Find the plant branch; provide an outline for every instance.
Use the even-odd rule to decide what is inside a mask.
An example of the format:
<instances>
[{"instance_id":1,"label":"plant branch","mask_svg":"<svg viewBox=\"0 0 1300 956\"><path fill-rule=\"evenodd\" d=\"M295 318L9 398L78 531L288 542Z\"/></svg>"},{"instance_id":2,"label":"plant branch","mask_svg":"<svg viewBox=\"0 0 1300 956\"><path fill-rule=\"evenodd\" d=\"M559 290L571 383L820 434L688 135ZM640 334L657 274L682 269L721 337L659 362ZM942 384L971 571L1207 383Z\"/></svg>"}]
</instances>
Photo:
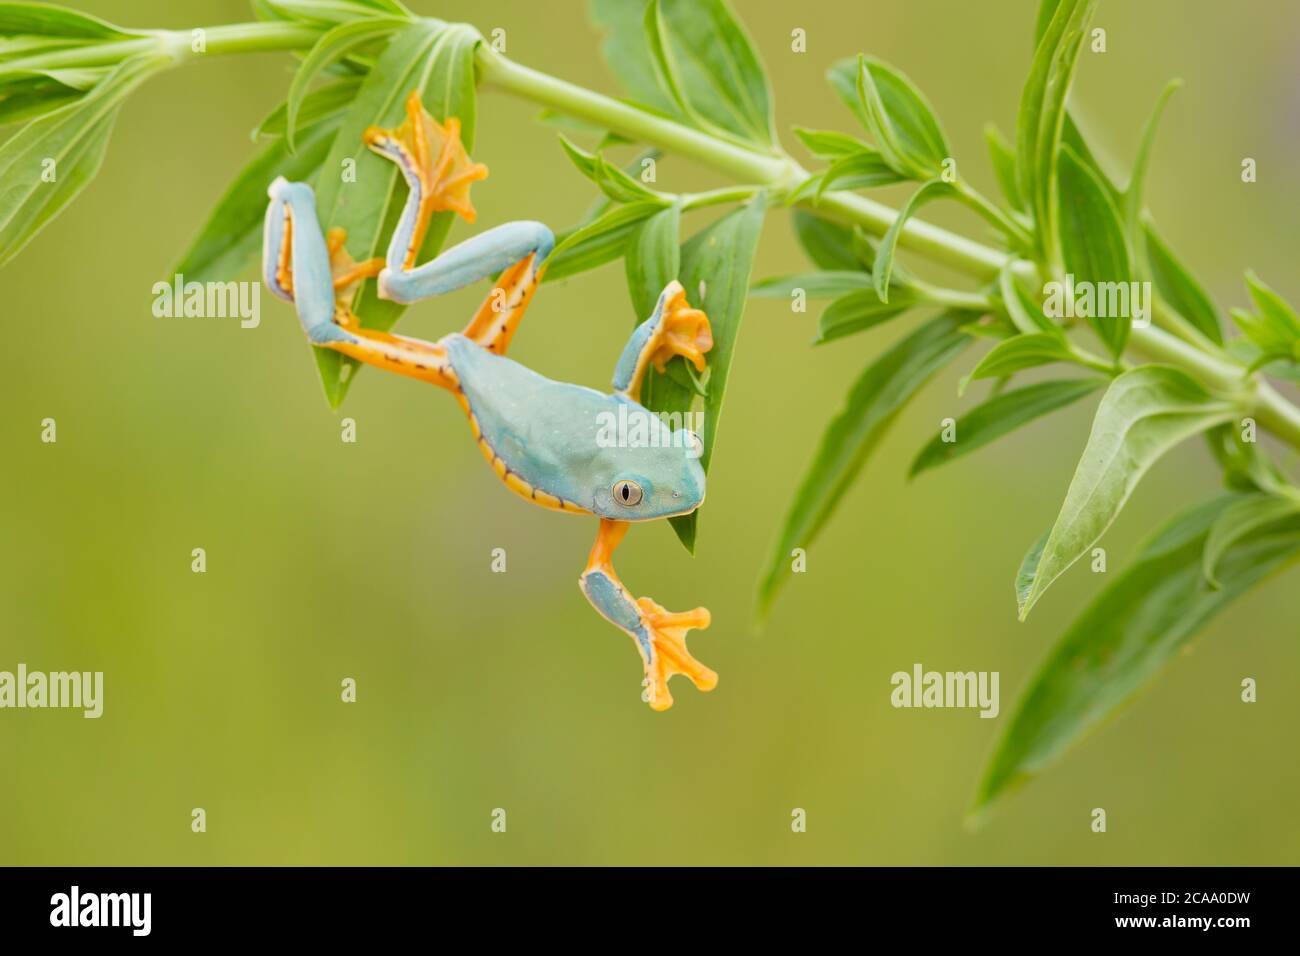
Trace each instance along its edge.
<instances>
[{"instance_id":1,"label":"plant branch","mask_svg":"<svg viewBox=\"0 0 1300 956\"><path fill-rule=\"evenodd\" d=\"M760 188L785 197L810 174L784 152L751 148L717 137L507 59L483 43L476 54L481 80L488 86L698 162L745 185L718 189L682 197L690 208L746 199ZM80 46L9 61L0 67L0 76L29 70L104 66L140 53L163 52L178 64L205 56L248 52L301 50L311 47L329 26L282 22L257 22L205 27L203 53L193 50L196 31L151 30L130 39ZM1244 367L1200 336L1190 336L1174 322L1182 338L1156 327L1133 328L1129 346L1142 357L1178 365L1212 386L1237 392L1252 391L1259 423L1295 448L1300 448L1300 410L1268 384L1248 376ZM913 217L901 229L899 246L981 282L993 281L1012 255ZM796 203L883 236L897 217L899 211L854 192L834 191ZM951 292L972 307L984 301L982 295ZM1169 325L1168 311L1157 306L1156 318Z\"/></svg>"}]
</instances>

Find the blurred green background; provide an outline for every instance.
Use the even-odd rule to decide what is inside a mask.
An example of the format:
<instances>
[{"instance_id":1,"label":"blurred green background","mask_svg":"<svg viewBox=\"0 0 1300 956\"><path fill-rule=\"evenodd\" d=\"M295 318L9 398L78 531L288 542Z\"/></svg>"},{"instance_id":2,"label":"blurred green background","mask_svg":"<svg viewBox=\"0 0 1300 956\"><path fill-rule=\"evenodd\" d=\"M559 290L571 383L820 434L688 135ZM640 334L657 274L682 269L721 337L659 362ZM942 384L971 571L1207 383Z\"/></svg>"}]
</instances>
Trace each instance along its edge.
<instances>
[{"instance_id":1,"label":"blurred green background","mask_svg":"<svg viewBox=\"0 0 1300 956\"><path fill-rule=\"evenodd\" d=\"M628 587L675 609L709 605L715 621L691 646L722 678L710 696L675 682L676 707L660 716L639 702L640 662L629 640L594 614L576 586L596 524L526 506L486 470L458 408L436 389L365 369L343 407L360 439L344 445L291 308L263 294L261 328L242 331L232 319L155 319L150 299L253 146L247 133L286 93L293 60L271 54L203 61L150 83L125 105L100 179L5 271L8 365L1 379L0 668L104 670L106 715L94 722L66 710L0 712L0 862L50 864L803 864L1294 864L1300 862L1296 571L1231 608L1145 695L1043 777L1005 801L980 833L960 826L984 762L1035 665L1102 581L1077 565L1025 625L1016 624L1012 580L1022 553L1054 517L1087 430L1091 407L1079 406L907 486L906 464L957 402L958 362L904 415L784 593L763 633L751 629L755 579L809 455L859 370L916 319L812 350L815 312L793 316L783 301L749 304L693 560L662 523L633 529L617 558ZM1186 78L1162 129L1148 197L1165 231L1222 305L1242 303L1247 266L1295 301L1300 97L1295 82L1300 7L1278 0L1240 4L1110 1L1100 9L1109 52L1084 56L1076 99L1102 152L1128 161L1150 104L1171 75ZM866 50L903 68L936 105L966 176L994 193L981 135L986 119L1012 130L1037 5L1029 0L764 3L736 3L773 78L780 127L853 128L821 77L832 60ZM530 104L483 92L476 153L493 174L474 194L482 226L521 217L570 226L593 196ZM603 387L634 320L620 265L542 288L511 354L548 376ZM506 29L509 56L585 85L613 92L582 2L412 2L418 12ZM1193 443L1154 470L1106 540L1113 572L1157 521L1218 487L1205 452ZM1002 715L891 709L889 675L918 661L930 669L1001 671ZM130 26L185 28L250 18L237 0L85 0L84 8ZM414 307L401 330L431 338L461 326L484 292L477 289ZM785 210L769 215L755 276L804 268ZM681 191L720 183L708 171L665 159L658 185ZM926 216L980 235L968 213L932 206ZM1241 157L1259 160L1259 183L1240 183ZM1259 703L1239 703L1244 676L1259 680ZM1089 831L1091 808L1108 810L1109 833ZM342 678L358 680L358 703L339 702ZM58 420L58 444L39 442L44 417ZM192 807L207 809L208 832L190 832ZM793 807L808 811L807 833L790 832ZM208 551L207 574L189 570L194 547ZM794 27L807 30L807 54L789 51ZM490 573L496 547L508 551L508 573ZM489 830L495 807L509 813L505 835Z\"/></svg>"}]
</instances>

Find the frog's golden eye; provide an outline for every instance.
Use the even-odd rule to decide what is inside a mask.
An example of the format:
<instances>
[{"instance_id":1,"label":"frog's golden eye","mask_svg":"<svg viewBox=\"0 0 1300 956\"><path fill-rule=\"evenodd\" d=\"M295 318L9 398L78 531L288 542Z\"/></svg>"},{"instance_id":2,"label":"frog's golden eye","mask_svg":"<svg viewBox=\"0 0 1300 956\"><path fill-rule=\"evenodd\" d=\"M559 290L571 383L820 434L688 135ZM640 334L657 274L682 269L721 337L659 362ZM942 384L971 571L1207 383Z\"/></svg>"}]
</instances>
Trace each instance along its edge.
<instances>
[{"instance_id":1,"label":"frog's golden eye","mask_svg":"<svg viewBox=\"0 0 1300 956\"><path fill-rule=\"evenodd\" d=\"M629 480L620 480L615 483L612 490L614 499L618 504L629 507L635 506L641 502L643 495L642 489L636 482Z\"/></svg>"}]
</instances>

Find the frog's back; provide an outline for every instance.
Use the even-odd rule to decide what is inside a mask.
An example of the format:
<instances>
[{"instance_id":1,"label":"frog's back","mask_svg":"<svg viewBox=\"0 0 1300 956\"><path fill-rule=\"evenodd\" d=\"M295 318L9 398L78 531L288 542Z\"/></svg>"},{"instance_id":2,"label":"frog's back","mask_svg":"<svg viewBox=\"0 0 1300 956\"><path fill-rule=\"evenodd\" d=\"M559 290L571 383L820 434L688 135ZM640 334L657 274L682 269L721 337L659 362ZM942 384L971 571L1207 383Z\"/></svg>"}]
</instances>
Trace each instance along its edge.
<instances>
[{"instance_id":1,"label":"frog's back","mask_svg":"<svg viewBox=\"0 0 1300 956\"><path fill-rule=\"evenodd\" d=\"M460 396L484 456L512 490L544 506L574 513L591 513L592 507L590 481L586 479L601 456L598 439L602 412L616 411L619 399L579 385L553 381L506 357L490 352L458 333L442 340L460 385Z\"/></svg>"}]
</instances>

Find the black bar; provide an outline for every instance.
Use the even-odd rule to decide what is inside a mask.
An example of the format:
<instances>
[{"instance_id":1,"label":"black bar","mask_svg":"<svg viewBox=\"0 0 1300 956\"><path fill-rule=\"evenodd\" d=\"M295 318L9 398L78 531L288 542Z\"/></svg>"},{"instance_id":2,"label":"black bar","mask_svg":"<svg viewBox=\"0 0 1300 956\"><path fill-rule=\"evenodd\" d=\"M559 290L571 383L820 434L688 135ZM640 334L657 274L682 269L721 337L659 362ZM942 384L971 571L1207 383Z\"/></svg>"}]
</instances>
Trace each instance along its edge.
<instances>
[{"instance_id":1,"label":"black bar","mask_svg":"<svg viewBox=\"0 0 1300 956\"><path fill-rule=\"evenodd\" d=\"M786 928L830 940L837 931L866 942L900 934L917 941L1066 940L1127 937L1140 942L1208 940L1229 945L1252 933L1293 933L1297 878L1295 869L668 869L351 869L45 868L0 870L0 922L6 942L34 938L52 942L75 934L78 945L144 940L211 943L276 940L369 941L459 928L484 940L519 934L545 947L607 927L631 947L672 943L674 937L736 941ZM118 926L70 925L75 885L78 922L117 920Z\"/></svg>"}]
</instances>

